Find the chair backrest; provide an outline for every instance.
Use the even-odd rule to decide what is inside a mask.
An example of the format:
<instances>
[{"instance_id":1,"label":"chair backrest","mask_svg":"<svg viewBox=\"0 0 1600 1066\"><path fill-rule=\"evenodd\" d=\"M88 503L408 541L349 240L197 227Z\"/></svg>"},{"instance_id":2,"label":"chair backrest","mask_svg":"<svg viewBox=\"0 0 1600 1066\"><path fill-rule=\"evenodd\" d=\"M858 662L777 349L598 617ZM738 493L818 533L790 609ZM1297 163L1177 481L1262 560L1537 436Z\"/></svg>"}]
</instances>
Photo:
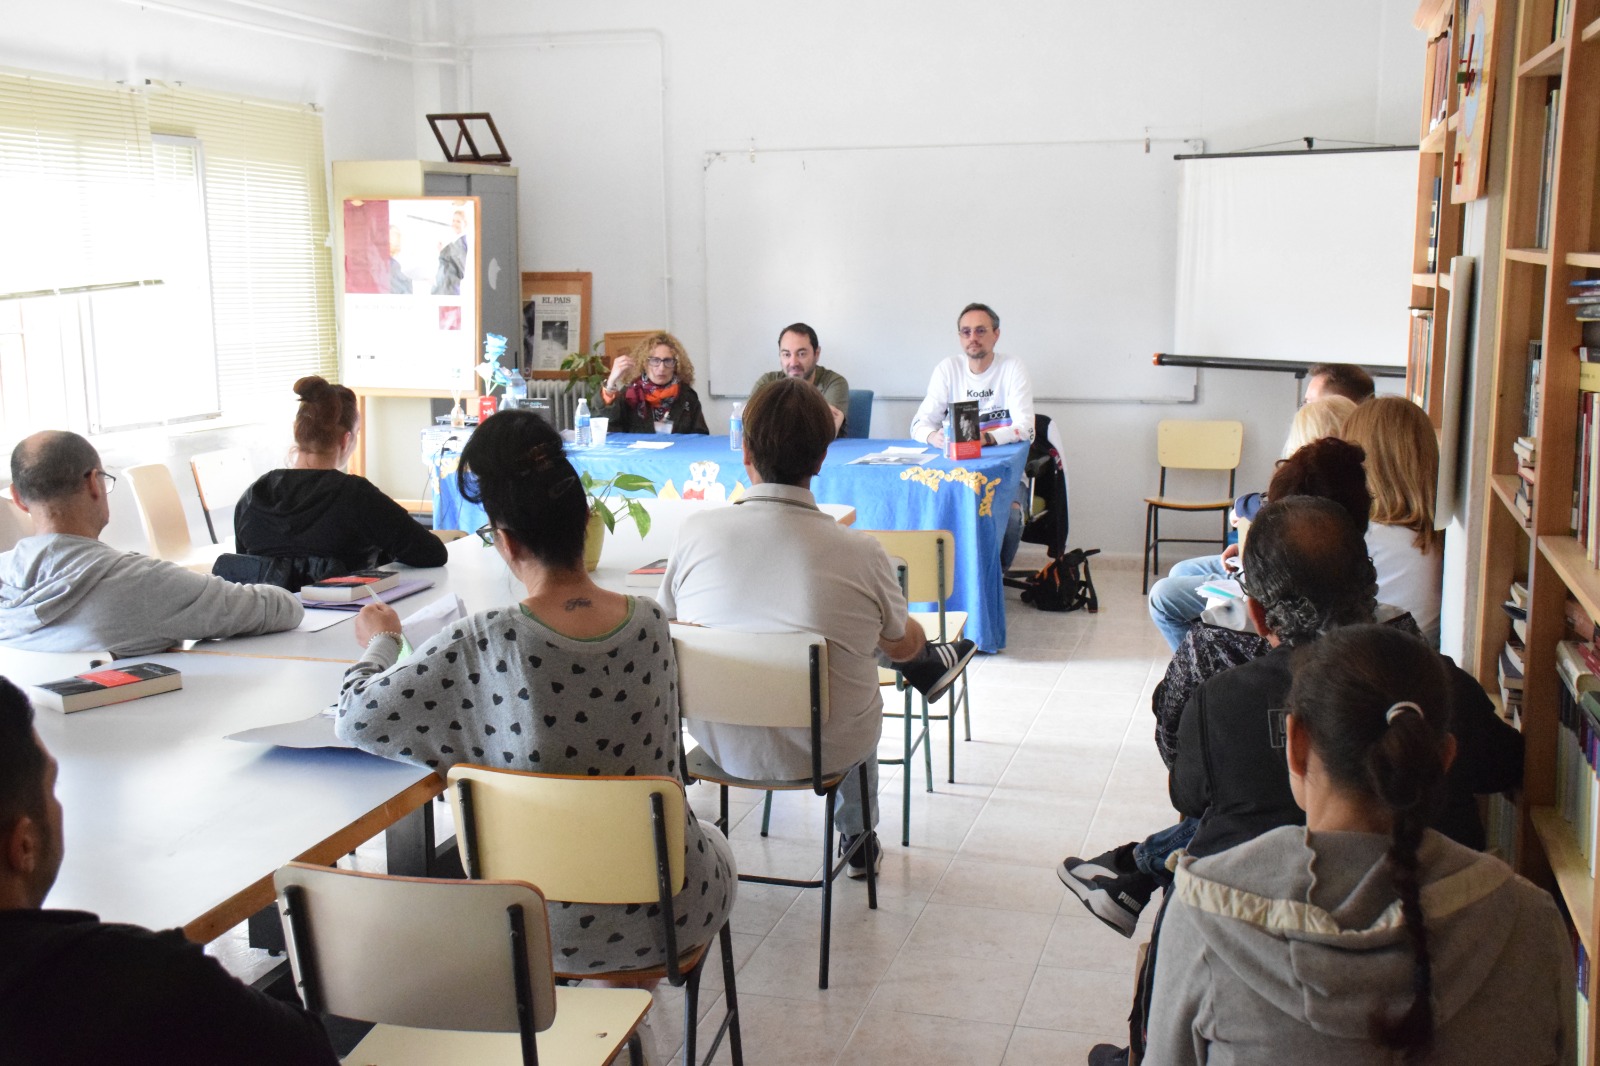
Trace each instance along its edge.
<instances>
[{"instance_id":1,"label":"chair backrest","mask_svg":"<svg viewBox=\"0 0 1600 1066\"><path fill-rule=\"evenodd\" d=\"M33 522L31 516L16 505L7 492L0 500L0 551L8 551L20 540L33 534Z\"/></svg>"},{"instance_id":2,"label":"chair backrest","mask_svg":"<svg viewBox=\"0 0 1600 1066\"><path fill-rule=\"evenodd\" d=\"M513 879L537 883L547 898L561 901L606 904L655 903L659 898L652 796L660 796L671 897L683 888L685 799L682 783L675 778L655 776L572 777L458 764L449 771L450 798L464 863L472 878Z\"/></svg>"},{"instance_id":3,"label":"chair backrest","mask_svg":"<svg viewBox=\"0 0 1600 1066\"><path fill-rule=\"evenodd\" d=\"M215 529L211 524L210 512L222 508L231 510L256 478L247 453L233 447L195 454L189 462L202 508L207 517L208 527L212 529L213 542L217 540Z\"/></svg>"},{"instance_id":4,"label":"chair backrest","mask_svg":"<svg viewBox=\"0 0 1600 1066\"><path fill-rule=\"evenodd\" d=\"M828 721L828 670L826 638L810 633L754 633L673 623L671 629L678 670L678 690L681 715L687 719L717 723L778 727L810 727L813 703L819 709L821 722Z\"/></svg>"},{"instance_id":5,"label":"chair backrest","mask_svg":"<svg viewBox=\"0 0 1600 1066\"><path fill-rule=\"evenodd\" d=\"M292 863L275 872L274 881L294 975L308 1009L371 1022L429 1029L520 1032L518 986L527 988L523 1002L532 1008L531 1031L547 1030L555 1018L555 997L545 899L533 885L511 881L468 881L394 877ZM513 937L513 924L520 920L521 934Z\"/></svg>"},{"instance_id":6,"label":"chair backrest","mask_svg":"<svg viewBox=\"0 0 1600 1066\"><path fill-rule=\"evenodd\" d=\"M846 431L845 436L849 438L864 439L869 437L872 417L872 406L875 394L873 390L857 389L849 389L848 394L848 401L846 413Z\"/></svg>"},{"instance_id":7,"label":"chair backrest","mask_svg":"<svg viewBox=\"0 0 1600 1066\"><path fill-rule=\"evenodd\" d=\"M192 545L187 522L171 472L162 464L147 464L127 468L122 472L134 495L152 556L169 561L182 561L191 553Z\"/></svg>"},{"instance_id":8,"label":"chair backrest","mask_svg":"<svg viewBox=\"0 0 1600 1066\"><path fill-rule=\"evenodd\" d=\"M943 530L888 531L875 530L862 530L881 544L897 568L904 565L904 590L910 602L935 602L942 607L953 588L955 568L955 539L953 533Z\"/></svg>"},{"instance_id":9,"label":"chair backrest","mask_svg":"<svg viewBox=\"0 0 1600 1066\"><path fill-rule=\"evenodd\" d=\"M1158 425L1158 461L1164 469L1176 469L1232 471L1238 467L1242 454L1243 424L1236 421L1163 420Z\"/></svg>"}]
</instances>

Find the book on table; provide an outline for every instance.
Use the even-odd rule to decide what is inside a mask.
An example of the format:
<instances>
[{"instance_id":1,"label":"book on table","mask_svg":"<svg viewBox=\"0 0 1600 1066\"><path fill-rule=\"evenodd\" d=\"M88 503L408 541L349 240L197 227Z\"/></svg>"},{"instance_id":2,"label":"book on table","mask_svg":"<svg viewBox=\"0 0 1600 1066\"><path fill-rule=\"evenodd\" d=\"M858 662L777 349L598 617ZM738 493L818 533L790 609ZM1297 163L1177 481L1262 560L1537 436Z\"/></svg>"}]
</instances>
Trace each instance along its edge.
<instances>
[{"instance_id":1,"label":"book on table","mask_svg":"<svg viewBox=\"0 0 1600 1066\"><path fill-rule=\"evenodd\" d=\"M399 583L401 575L396 572L377 570L368 570L325 579L302 587L300 591L301 597L307 600L340 603L346 603L370 597L394 587Z\"/></svg>"},{"instance_id":2,"label":"book on table","mask_svg":"<svg viewBox=\"0 0 1600 1066\"><path fill-rule=\"evenodd\" d=\"M146 662L98 670L64 679L31 686L33 704L63 713L71 713L111 704L129 701L182 688L181 673L177 669Z\"/></svg>"},{"instance_id":3,"label":"book on table","mask_svg":"<svg viewBox=\"0 0 1600 1066\"><path fill-rule=\"evenodd\" d=\"M982 433L979 420L979 405L977 401L960 401L950 404L950 433L946 448L946 459L953 460L977 459L981 454L982 444Z\"/></svg>"},{"instance_id":4,"label":"book on table","mask_svg":"<svg viewBox=\"0 0 1600 1066\"><path fill-rule=\"evenodd\" d=\"M628 572L625 578L625 584L631 587L655 587L659 585L664 574L667 564L667 559L663 558L636 568Z\"/></svg>"}]
</instances>

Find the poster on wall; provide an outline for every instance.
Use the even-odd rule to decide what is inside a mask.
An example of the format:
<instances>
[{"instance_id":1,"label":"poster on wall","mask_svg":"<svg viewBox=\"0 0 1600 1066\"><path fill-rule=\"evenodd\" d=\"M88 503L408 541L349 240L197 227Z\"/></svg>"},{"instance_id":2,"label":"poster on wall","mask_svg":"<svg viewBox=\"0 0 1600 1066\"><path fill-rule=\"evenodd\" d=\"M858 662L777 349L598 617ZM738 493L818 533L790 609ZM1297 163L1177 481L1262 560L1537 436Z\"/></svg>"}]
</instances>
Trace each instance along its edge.
<instances>
[{"instance_id":1,"label":"poster on wall","mask_svg":"<svg viewBox=\"0 0 1600 1066\"><path fill-rule=\"evenodd\" d=\"M413 390L442 394L457 389L477 357L479 338L478 244L479 204L476 197L432 197L408 199L351 199L343 202L342 224L344 255L341 283L343 314L342 379L351 388Z\"/></svg>"},{"instance_id":2,"label":"poster on wall","mask_svg":"<svg viewBox=\"0 0 1600 1066\"><path fill-rule=\"evenodd\" d=\"M592 274L588 272L524 272L521 277L521 293L524 311L524 357L530 378L566 378L560 364L569 355L588 351L592 288Z\"/></svg>"}]
</instances>

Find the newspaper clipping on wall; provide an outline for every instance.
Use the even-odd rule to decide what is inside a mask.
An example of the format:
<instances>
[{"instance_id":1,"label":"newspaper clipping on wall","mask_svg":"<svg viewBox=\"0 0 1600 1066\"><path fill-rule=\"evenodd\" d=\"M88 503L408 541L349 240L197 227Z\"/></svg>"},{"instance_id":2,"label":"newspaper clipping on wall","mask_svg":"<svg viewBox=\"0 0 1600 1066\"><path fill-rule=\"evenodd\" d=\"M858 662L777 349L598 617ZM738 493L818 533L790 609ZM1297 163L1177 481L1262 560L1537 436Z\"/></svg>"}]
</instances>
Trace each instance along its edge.
<instances>
[{"instance_id":1,"label":"newspaper clipping on wall","mask_svg":"<svg viewBox=\"0 0 1600 1066\"><path fill-rule=\"evenodd\" d=\"M525 346L528 363L533 371L557 371L566 356L579 350L581 344L582 296L575 294L536 294L525 305Z\"/></svg>"}]
</instances>

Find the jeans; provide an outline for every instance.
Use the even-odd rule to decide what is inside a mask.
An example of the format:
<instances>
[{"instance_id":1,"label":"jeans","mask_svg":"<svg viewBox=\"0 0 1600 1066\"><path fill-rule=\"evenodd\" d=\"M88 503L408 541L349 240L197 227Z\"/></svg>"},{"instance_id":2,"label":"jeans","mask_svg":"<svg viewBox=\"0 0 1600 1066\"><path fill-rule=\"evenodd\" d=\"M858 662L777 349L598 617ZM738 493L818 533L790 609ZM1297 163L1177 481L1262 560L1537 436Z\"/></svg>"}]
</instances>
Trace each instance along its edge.
<instances>
[{"instance_id":1,"label":"jeans","mask_svg":"<svg viewBox=\"0 0 1600 1066\"><path fill-rule=\"evenodd\" d=\"M1025 478L1019 485L1016 496L1011 506L1006 528L1003 535L1001 550L1001 571L1009 569L1019 549L1025 516L1032 503L1028 482Z\"/></svg>"},{"instance_id":2,"label":"jeans","mask_svg":"<svg viewBox=\"0 0 1600 1066\"><path fill-rule=\"evenodd\" d=\"M864 764L867 770L867 796L862 797L859 770L853 766L837 789L835 796L835 824L839 832L849 836L854 836L876 826L878 819L877 799L878 783L878 761L875 753L866 759Z\"/></svg>"},{"instance_id":3,"label":"jeans","mask_svg":"<svg viewBox=\"0 0 1600 1066\"><path fill-rule=\"evenodd\" d=\"M1173 879L1166 865L1169 854L1187 847L1198 827L1199 821L1193 818L1185 818L1176 825L1151 835L1135 845L1133 857L1139 870L1149 875L1163 888L1170 885Z\"/></svg>"},{"instance_id":4,"label":"jeans","mask_svg":"<svg viewBox=\"0 0 1600 1066\"><path fill-rule=\"evenodd\" d=\"M1167 641L1172 651L1176 651L1191 623L1199 619L1206 605L1206 599L1198 589L1212 579L1229 575L1219 554L1182 561L1172 567L1167 577L1157 581L1151 588L1149 595L1149 609L1152 619Z\"/></svg>"}]
</instances>

